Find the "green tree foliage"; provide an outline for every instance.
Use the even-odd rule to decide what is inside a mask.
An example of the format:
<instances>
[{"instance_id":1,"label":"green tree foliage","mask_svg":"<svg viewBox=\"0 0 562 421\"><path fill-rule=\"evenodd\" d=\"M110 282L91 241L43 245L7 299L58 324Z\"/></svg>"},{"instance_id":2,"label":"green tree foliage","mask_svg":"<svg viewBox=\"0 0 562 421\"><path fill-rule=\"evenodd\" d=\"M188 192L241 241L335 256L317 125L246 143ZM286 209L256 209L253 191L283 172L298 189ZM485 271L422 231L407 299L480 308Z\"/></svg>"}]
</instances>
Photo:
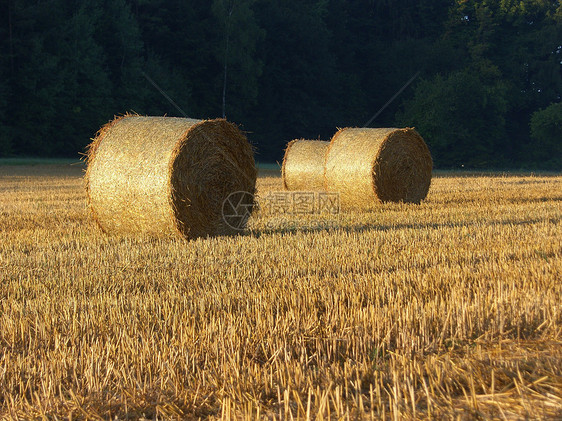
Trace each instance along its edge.
<instances>
[{"instance_id":1,"label":"green tree foliage","mask_svg":"<svg viewBox=\"0 0 562 421\"><path fill-rule=\"evenodd\" d=\"M532 156L535 165L542 167L558 170L562 169L562 103L554 103L544 109L534 112L531 119L531 136L533 140L532 146L529 151L530 156Z\"/></svg>"},{"instance_id":2,"label":"green tree foliage","mask_svg":"<svg viewBox=\"0 0 562 421\"><path fill-rule=\"evenodd\" d=\"M10 125L11 142L15 151L28 155L74 155L83 148L92 132L91 128L99 124L112 107L107 103L111 90L105 70L103 53L92 37L97 21L102 19L102 11L86 5L76 8L66 8L64 2L54 0L33 4L26 2L13 2L14 66L10 79L11 93L6 117Z\"/></svg>"},{"instance_id":3,"label":"green tree foliage","mask_svg":"<svg viewBox=\"0 0 562 421\"><path fill-rule=\"evenodd\" d=\"M0 0L0 155L77 155L100 126L117 114L132 110L142 114L214 118L224 115L242 125L258 149L260 160L280 160L286 142L295 137L329 138L339 126L361 126L417 72L421 76L373 122L373 126L415 125L431 145L437 167L468 166L542 165L546 158L536 155L536 144L545 143L541 150L553 150L545 136L529 130L544 123L531 123L531 115L543 115L552 103L560 103L562 92L562 5L552 0L192 0ZM555 150L560 138L550 138ZM177 105L172 104L160 91L164 91Z\"/></svg>"},{"instance_id":4,"label":"green tree foliage","mask_svg":"<svg viewBox=\"0 0 562 421\"><path fill-rule=\"evenodd\" d=\"M259 93L258 105L253 114L257 128L268 141L264 153L273 154L275 150L282 151L288 139L299 137L315 137L319 135L327 136L333 130L336 123L334 112L340 97L338 96L341 77L337 72L335 58L330 49L332 38L325 19L327 14L327 2L323 0L302 0L297 8L290 2L279 0L261 0L256 10L259 19L264 27L269 28L260 49L265 63L258 87Z\"/></svg>"},{"instance_id":5,"label":"green tree foliage","mask_svg":"<svg viewBox=\"0 0 562 421\"><path fill-rule=\"evenodd\" d=\"M198 87L192 81L203 80L203 70L208 64L206 51L196 55L197 43L201 44L201 39L209 39L204 23L209 16L203 13L204 6L194 3L177 0L136 0L131 3L131 8L139 28L145 56L144 72L177 103L183 112L191 116L206 115L199 105L201 101L194 101L193 96L199 94ZM139 112L156 115L184 116L163 97L143 76L141 80L144 106ZM207 91L208 86L204 86L201 91Z\"/></svg>"},{"instance_id":6,"label":"green tree foliage","mask_svg":"<svg viewBox=\"0 0 562 421\"><path fill-rule=\"evenodd\" d=\"M450 10L450 17L444 37L457 49L465 52L464 68L473 68L487 84L500 81L507 90L508 103L504 118L508 123L506 127L506 154L510 156L512 162L522 162L527 159L526 146L529 141L529 118L534 111L560 99L562 91L561 53L562 27L562 7L559 1L537 0L503 0L498 2L483 0L456 1Z\"/></svg>"},{"instance_id":7,"label":"green tree foliage","mask_svg":"<svg viewBox=\"0 0 562 421\"><path fill-rule=\"evenodd\" d=\"M142 74L144 62L144 47L139 26L129 4L124 0L106 0L99 2L104 11L103 18L97 25L97 30L94 36L96 40L104 49L109 77L112 83L113 91L112 95L115 102L115 107L121 110L134 110L138 112L143 112L146 81Z\"/></svg>"},{"instance_id":8,"label":"green tree foliage","mask_svg":"<svg viewBox=\"0 0 562 421\"><path fill-rule=\"evenodd\" d=\"M61 61L65 58L57 51L60 44L60 28L66 23L63 17L51 12L62 6L60 2L52 0L33 4L22 1L14 1L13 27L14 39L13 43L14 65L14 72L11 79L13 107L9 111L9 121L13 123L13 137L12 142L15 148L25 154L42 155L47 154L52 150L60 151L62 139L55 134L60 123L65 117L67 109L61 104L68 99L65 90L65 76L61 70Z\"/></svg>"},{"instance_id":9,"label":"green tree foliage","mask_svg":"<svg viewBox=\"0 0 562 421\"><path fill-rule=\"evenodd\" d=\"M86 140L92 135L91 127L97 126L104 122L105 116L112 112L112 86L108 75L105 71L106 63L104 51L94 38L97 26L104 17L103 9L85 1L78 9L68 11L69 18L63 26L63 30L59 36L60 65L59 72L63 75L64 83L64 100L58 105L57 114L58 114L56 132L52 135L60 139L61 145L56 154L68 154L68 152L82 149Z\"/></svg>"},{"instance_id":10,"label":"green tree foliage","mask_svg":"<svg viewBox=\"0 0 562 421\"><path fill-rule=\"evenodd\" d=\"M224 40L215 44L214 54L216 59L224 68L220 80L222 82L224 107L221 114L227 114L239 121L244 118L251 106L256 104L258 92L258 79L262 71L262 62L256 54L257 43L262 40L264 32L258 25L252 8L257 0L214 0L211 7L214 19L219 23L216 27L218 31L218 40Z\"/></svg>"},{"instance_id":11,"label":"green tree foliage","mask_svg":"<svg viewBox=\"0 0 562 421\"><path fill-rule=\"evenodd\" d=\"M464 70L452 73L447 77L437 76L430 80L424 80L417 85L414 96L406 102L403 113L398 115L398 124L406 126L415 126L425 136L435 161L440 167L480 167L505 165L507 160L504 143L506 127L504 116L507 103L505 90L502 85L486 85L476 71Z\"/></svg>"},{"instance_id":12,"label":"green tree foliage","mask_svg":"<svg viewBox=\"0 0 562 421\"><path fill-rule=\"evenodd\" d=\"M373 30L377 32L378 37L389 39L393 41L401 39L435 37L441 33L443 24L446 21L449 7L451 3L449 0L379 0L375 2L371 1L373 9Z\"/></svg>"},{"instance_id":13,"label":"green tree foliage","mask_svg":"<svg viewBox=\"0 0 562 421\"><path fill-rule=\"evenodd\" d=\"M11 138L8 133L9 127L7 127L5 123L8 92L7 94L7 84L3 79L0 83L0 157L2 157L10 155L12 151Z\"/></svg>"},{"instance_id":14,"label":"green tree foliage","mask_svg":"<svg viewBox=\"0 0 562 421\"><path fill-rule=\"evenodd\" d=\"M5 1L0 4L0 15L7 17L0 23L0 40L5 40L4 42L0 41L0 74L0 157L6 156L10 154L12 150L11 143L12 139L9 133L9 127L6 123L6 112L8 105L9 98L10 82L9 78L12 58L10 29L12 16L12 12L10 6Z\"/></svg>"}]
</instances>

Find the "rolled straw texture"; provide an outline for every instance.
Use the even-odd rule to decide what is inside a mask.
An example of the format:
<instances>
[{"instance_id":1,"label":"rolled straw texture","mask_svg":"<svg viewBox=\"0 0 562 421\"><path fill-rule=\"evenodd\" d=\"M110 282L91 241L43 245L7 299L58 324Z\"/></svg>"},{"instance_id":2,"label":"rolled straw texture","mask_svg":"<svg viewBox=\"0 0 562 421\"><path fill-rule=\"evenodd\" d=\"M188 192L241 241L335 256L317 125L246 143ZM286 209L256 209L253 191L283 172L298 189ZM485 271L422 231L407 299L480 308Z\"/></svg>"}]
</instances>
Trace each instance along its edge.
<instances>
[{"instance_id":1,"label":"rolled straw texture","mask_svg":"<svg viewBox=\"0 0 562 421\"><path fill-rule=\"evenodd\" d=\"M226 198L233 192L244 191L254 195L257 174L251 145L236 126L222 119L201 121L192 119L127 115L115 119L100 129L88 150L87 158L86 187L89 206L100 228L107 233L138 233L160 235L180 235L187 238L232 234L237 231L224 221L222 207ZM242 204L251 210L253 199L251 203Z\"/></svg>"},{"instance_id":2,"label":"rolled straw texture","mask_svg":"<svg viewBox=\"0 0 562 421\"><path fill-rule=\"evenodd\" d=\"M289 142L285 151L282 167L282 176L285 189L291 191L314 191L325 190L324 175L324 169L325 155L329 146L329 142L317 140L296 139Z\"/></svg>"},{"instance_id":3,"label":"rolled straw texture","mask_svg":"<svg viewBox=\"0 0 562 421\"><path fill-rule=\"evenodd\" d=\"M432 173L432 159L428 148L421 136L412 128L399 129L395 128L344 128L337 132L333 138L326 154L325 169L326 190L339 193L341 208L366 208L378 202L403 202L420 203L427 195L430 185Z\"/></svg>"}]
</instances>

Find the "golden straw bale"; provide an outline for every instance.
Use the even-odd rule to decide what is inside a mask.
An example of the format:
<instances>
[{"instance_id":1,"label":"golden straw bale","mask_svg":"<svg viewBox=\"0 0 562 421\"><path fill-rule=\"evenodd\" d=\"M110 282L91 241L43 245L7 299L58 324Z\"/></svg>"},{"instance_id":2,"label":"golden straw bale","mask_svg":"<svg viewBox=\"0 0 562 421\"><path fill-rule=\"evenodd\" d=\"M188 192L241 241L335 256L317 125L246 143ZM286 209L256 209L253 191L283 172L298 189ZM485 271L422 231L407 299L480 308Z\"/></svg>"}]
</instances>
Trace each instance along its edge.
<instances>
[{"instance_id":1,"label":"golden straw bale","mask_svg":"<svg viewBox=\"0 0 562 421\"><path fill-rule=\"evenodd\" d=\"M377 202L405 202L420 203L427 195L430 185L432 173L432 159L428 148L421 136L412 128L399 129L395 128L345 128L338 131L333 138L326 154L325 167L325 179L327 190L340 193L341 208L366 208Z\"/></svg>"},{"instance_id":2,"label":"golden straw bale","mask_svg":"<svg viewBox=\"0 0 562 421\"><path fill-rule=\"evenodd\" d=\"M223 217L223 205L230 194L239 191L249 192L237 210L243 213L252 209L257 174L252 149L246 138L236 126L222 119L204 121L182 118L156 117L145 117L128 114L117 118L102 127L89 147L87 155L86 187L89 206L100 228L107 233L141 233L155 235L180 235L187 238L231 234L237 231Z\"/></svg>"},{"instance_id":3,"label":"golden straw bale","mask_svg":"<svg viewBox=\"0 0 562 421\"><path fill-rule=\"evenodd\" d=\"M287 146L283 160L282 171L283 184L286 190L295 191L310 191L325 190L324 175L324 168L325 154L329 146L329 142L317 140L294 139Z\"/></svg>"}]
</instances>

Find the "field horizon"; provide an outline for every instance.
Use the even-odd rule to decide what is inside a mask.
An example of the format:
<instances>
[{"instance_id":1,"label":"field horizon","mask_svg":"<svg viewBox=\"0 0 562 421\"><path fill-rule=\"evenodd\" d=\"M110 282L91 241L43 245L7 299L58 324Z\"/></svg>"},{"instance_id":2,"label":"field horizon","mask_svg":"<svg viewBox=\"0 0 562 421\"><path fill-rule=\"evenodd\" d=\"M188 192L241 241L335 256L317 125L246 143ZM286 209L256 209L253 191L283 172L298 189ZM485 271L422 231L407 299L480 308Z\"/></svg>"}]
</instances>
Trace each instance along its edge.
<instances>
[{"instance_id":1,"label":"field horizon","mask_svg":"<svg viewBox=\"0 0 562 421\"><path fill-rule=\"evenodd\" d=\"M87 214L82 165L36 163L0 166L0 419L381 419L404 420L447 419L562 419L562 173L436 171L427 199L420 205L387 202L362 211L305 214L275 207L270 198L283 190L276 164L260 164L257 193L258 207L242 235L191 240L136 236L105 236Z\"/></svg>"},{"instance_id":2,"label":"field horizon","mask_svg":"<svg viewBox=\"0 0 562 421\"><path fill-rule=\"evenodd\" d=\"M440 176L453 173L459 176L466 176L487 175L496 177L501 176L558 176L562 173L556 171L538 168L507 167L495 168L469 168L460 167L456 168L433 168L433 176ZM77 158L59 157L48 158L42 157L28 157L24 156L6 157L0 158L0 168L3 167L9 168L15 166L31 167L42 166L76 166L86 168L86 164L81 153ZM272 176L281 176L281 161L256 161L256 169L264 171L271 171Z\"/></svg>"}]
</instances>

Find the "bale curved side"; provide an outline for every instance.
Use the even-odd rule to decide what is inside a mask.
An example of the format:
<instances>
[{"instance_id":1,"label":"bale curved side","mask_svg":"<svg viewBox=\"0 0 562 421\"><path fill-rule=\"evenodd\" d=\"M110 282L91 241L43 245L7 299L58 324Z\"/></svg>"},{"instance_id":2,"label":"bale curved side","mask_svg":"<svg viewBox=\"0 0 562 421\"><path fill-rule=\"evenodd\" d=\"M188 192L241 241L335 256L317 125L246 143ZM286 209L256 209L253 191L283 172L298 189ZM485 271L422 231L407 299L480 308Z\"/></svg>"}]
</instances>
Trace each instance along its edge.
<instances>
[{"instance_id":1,"label":"bale curved side","mask_svg":"<svg viewBox=\"0 0 562 421\"><path fill-rule=\"evenodd\" d=\"M252 193L255 188L256 172L252 148L237 127L223 120L204 121L181 118L155 117L144 117L127 115L111 122L99 131L88 151L88 168L86 174L86 187L90 209L102 230L107 233L143 233L157 235L182 235L188 238L210 235L226 234L236 231L224 224L222 216L222 204L232 189L244 189Z\"/></svg>"},{"instance_id":2,"label":"bale curved side","mask_svg":"<svg viewBox=\"0 0 562 421\"><path fill-rule=\"evenodd\" d=\"M418 203L426 197L431 182L432 160L428 148L419 134L413 129L380 128L376 129L354 128L346 128L337 132L331 142L326 156L325 169L325 177L327 190L340 193L340 201L343 208L366 208L378 202L405 202Z\"/></svg>"},{"instance_id":3,"label":"bale curved side","mask_svg":"<svg viewBox=\"0 0 562 421\"><path fill-rule=\"evenodd\" d=\"M324 171L325 154L329 146L329 142L317 140L294 139L288 144L283 158L282 173L284 188L290 191L312 191L325 190Z\"/></svg>"}]
</instances>

